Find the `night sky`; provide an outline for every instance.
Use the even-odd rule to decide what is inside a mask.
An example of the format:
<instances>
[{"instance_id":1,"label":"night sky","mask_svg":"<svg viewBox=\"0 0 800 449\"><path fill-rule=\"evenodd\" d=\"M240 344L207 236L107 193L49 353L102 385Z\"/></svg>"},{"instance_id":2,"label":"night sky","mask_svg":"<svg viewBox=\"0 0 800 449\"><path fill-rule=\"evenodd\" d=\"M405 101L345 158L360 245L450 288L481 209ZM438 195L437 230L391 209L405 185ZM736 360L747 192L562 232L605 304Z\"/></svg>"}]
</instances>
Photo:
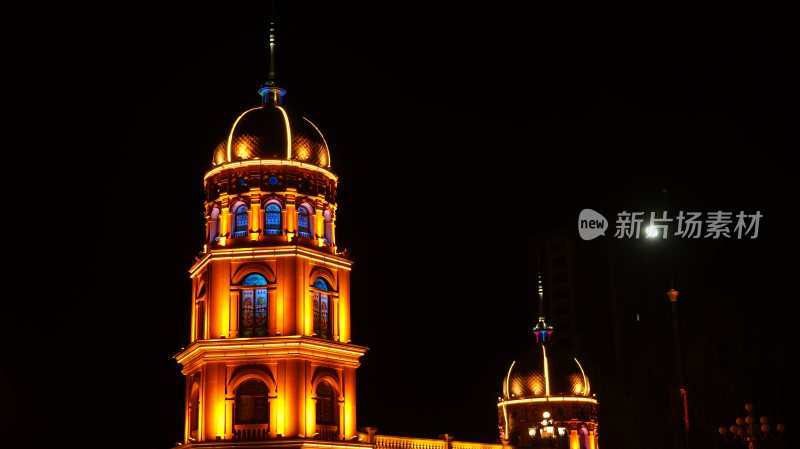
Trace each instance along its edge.
<instances>
[{"instance_id":1,"label":"night sky","mask_svg":"<svg viewBox=\"0 0 800 449\"><path fill-rule=\"evenodd\" d=\"M758 239L696 240L679 244L682 265L696 286L732 298L723 315L694 316L684 328L690 334L710 325L730 327L722 344L736 349L725 365L747 379L733 405L757 398L765 413L798 428L796 376L788 370L797 354L792 335L798 247L796 236L797 198L794 136L797 114L797 31L778 14L735 11L544 10L509 2L431 7L426 1L368 5L279 3L277 70L287 109L310 118L324 132L339 179L337 241L352 254L352 342L369 347L358 371L358 426L377 426L380 433L434 438L448 432L458 440L494 441L497 437L495 403L510 359L529 344L529 330L535 323L535 259L529 248L540 226L574 228L580 210L591 207L611 219L621 210L655 211L665 185L671 210L762 212ZM79 268L73 257L87 257L88 249L69 255L60 271L68 285L70 308L46 319L52 329L69 329L35 345L55 344L33 375L5 369L6 388L21 377L44 389L63 389L58 403L78 404L58 410L71 433L92 446L111 440L124 447L166 448L182 438L184 381L173 355L189 342L189 268L203 245L203 179L215 147L240 112L259 103L257 89L266 78L268 6L259 8L227 5L170 12L136 5L126 11L124 22L115 13L67 31L85 46L56 44L71 106L58 112L77 128L98 130L94 137L74 143L92 158L67 158L78 190L62 197L64 215L101 214L90 226L75 226L79 239L96 241L92 264ZM19 417L38 411L17 387L3 389L23 405L4 410ZM595 388L601 407L601 441L615 418L603 414L603 403L615 401ZM724 406L715 412L730 419L697 431L712 434L741 410ZM33 351L19 350L19 361L33 361ZM28 328L33 317L15 323Z\"/></svg>"}]
</instances>

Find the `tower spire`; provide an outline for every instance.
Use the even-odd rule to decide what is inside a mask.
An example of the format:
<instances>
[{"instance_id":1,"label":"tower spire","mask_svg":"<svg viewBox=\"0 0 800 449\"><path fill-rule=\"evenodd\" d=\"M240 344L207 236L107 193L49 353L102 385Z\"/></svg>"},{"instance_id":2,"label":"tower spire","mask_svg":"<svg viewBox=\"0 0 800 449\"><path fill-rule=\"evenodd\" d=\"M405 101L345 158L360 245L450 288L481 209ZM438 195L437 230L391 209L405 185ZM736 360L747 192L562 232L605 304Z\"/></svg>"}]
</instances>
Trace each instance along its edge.
<instances>
[{"instance_id":1,"label":"tower spire","mask_svg":"<svg viewBox=\"0 0 800 449\"><path fill-rule=\"evenodd\" d=\"M543 298L543 286L541 272L540 258L537 253L537 260L539 260L539 269L537 282L538 286L537 286L539 306L538 313L538 321L536 325L533 329L533 333L536 339L536 342L540 344L546 344L551 342L554 329L553 326L548 325L545 321Z\"/></svg>"},{"instance_id":2,"label":"tower spire","mask_svg":"<svg viewBox=\"0 0 800 449\"><path fill-rule=\"evenodd\" d=\"M266 86L275 86L276 82L275 55L276 40L275 35L275 19L271 17L269 28L269 69L267 77Z\"/></svg>"},{"instance_id":3,"label":"tower spire","mask_svg":"<svg viewBox=\"0 0 800 449\"><path fill-rule=\"evenodd\" d=\"M277 76L275 60L276 44L276 22L273 16L269 23L269 36L268 40L269 48L269 68L266 80L259 90L263 105L269 105L278 106L282 105L282 99L285 94L285 90L278 86L277 81Z\"/></svg>"}]
</instances>

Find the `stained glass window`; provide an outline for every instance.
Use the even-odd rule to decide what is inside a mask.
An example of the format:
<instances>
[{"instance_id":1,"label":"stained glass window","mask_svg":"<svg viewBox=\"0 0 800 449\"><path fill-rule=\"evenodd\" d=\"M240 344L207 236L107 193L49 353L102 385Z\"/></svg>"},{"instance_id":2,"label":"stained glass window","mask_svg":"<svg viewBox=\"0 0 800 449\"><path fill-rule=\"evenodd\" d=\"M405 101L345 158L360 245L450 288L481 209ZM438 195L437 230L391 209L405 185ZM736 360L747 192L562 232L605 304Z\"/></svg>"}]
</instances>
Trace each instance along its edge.
<instances>
[{"instance_id":1,"label":"stained glass window","mask_svg":"<svg viewBox=\"0 0 800 449\"><path fill-rule=\"evenodd\" d=\"M319 338L331 339L329 320L330 316L329 305L329 295L316 291L313 296L314 332ZM329 291L330 289L326 281L317 277L313 285L316 289L324 291Z\"/></svg>"},{"instance_id":2,"label":"stained glass window","mask_svg":"<svg viewBox=\"0 0 800 449\"><path fill-rule=\"evenodd\" d=\"M269 203L266 208L265 214L265 227L267 235L279 235L282 233L281 218L281 208L278 204L274 203Z\"/></svg>"},{"instance_id":3,"label":"stained glass window","mask_svg":"<svg viewBox=\"0 0 800 449\"><path fill-rule=\"evenodd\" d=\"M236 209L235 216L235 225L233 233L233 237L245 236L248 231L248 211L246 205L241 205Z\"/></svg>"},{"instance_id":4,"label":"stained glass window","mask_svg":"<svg viewBox=\"0 0 800 449\"><path fill-rule=\"evenodd\" d=\"M319 383L316 392L316 423L323 425L335 425L335 411L334 392L332 387L325 380Z\"/></svg>"},{"instance_id":5,"label":"stained glass window","mask_svg":"<svg viewBox=\"0 0 800 449\"><path fill-rule=\"evenodd\" d=\"M265 288L250 288L246 289L242 289L240 295L240 337L252 337L267 336L268 303L268 290ZM243 286L266 286L267 282L263 275L255 273L247 275L242 283Z\"/></svg>"},{"instance_id":6,"label":"stained glass window","mask_svg":"<svg viewBox=\"0 0 800 449\"><path fill-rule=\"evenodd\" d=\"M236 392L235 424L262 424L267 423L269 417L267 395L268 390L264 382L256 379L252 379L246 381L240 385Z\"/></svg>"},{"instance_id":7,"label":"stained glass window","mask_svg":"<svg viewBox=\"0 0 800 449\"><path fill-rule=\"evenodd\" d=\"M252 286L267 285L267 281L263 275L257 273L253 273L246 276L242 284L244 286Z\"/></svg>"},{"instance_id":8,"label":"stained glass window","mask_svg":"<svg viewBox=\"0 0 800 449\"><path fill-rule=\"evenodd\" d=\"M309 212L307 208L303 206L301 206L298 211L298 228L299 236L304 237L310 238L311 236L309 221Z\"/></svg>"}]
</instances>

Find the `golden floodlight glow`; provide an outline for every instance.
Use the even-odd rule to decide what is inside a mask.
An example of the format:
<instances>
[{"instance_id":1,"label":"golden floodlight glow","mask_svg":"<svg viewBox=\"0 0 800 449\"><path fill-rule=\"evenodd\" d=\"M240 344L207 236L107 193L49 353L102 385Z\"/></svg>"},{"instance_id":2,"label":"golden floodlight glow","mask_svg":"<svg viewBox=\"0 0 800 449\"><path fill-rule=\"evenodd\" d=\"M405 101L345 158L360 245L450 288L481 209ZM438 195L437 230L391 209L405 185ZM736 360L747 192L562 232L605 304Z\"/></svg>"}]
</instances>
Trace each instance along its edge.
<instances>
[{"instance_id":1,"label":"golden floodlight glow","mask_svg":"<svg viewBox=\"0 0 800 449\"><path fill-rule=\"evenodd\" d=\"M532 398L509 400L504 400L498 403L498 407L507 405L525 403L550 402L585 402L597 404L597 400L593 398L581 397L546 397L542 398Z\"/></svg>"},{"instance_id":2,"label":"golden floodlight glow","mask_svg":"<svg viewBox=\"0 0 800 449\"><path fill-rule=\"evenodd\" d=\"M583 391L584 395L589 395L590 391L589 381L580 363L577 358L573 358L577 365L578 365L584 380L583 385L584 386Z\"/></svg>"},{"instance_id":3,"label":"golden floodlight glow","mask_svg":"<svg viewBox=\"0 0 800 449\"><path fill-rule=\"evenodd\" d=\"M216 435L224 435L225 433L224 429L225 421L225 406L224 401L217 401L215 405L215 412L217 423L217 430Z\"/></svg>"},{"instance_id":4,"label":"golden floodlight glow","mask_svg":"<svg viewBox=\"0 0 800 449\"><path fill-rule=\"evenodd\" d=\"M307 145L301 145L297 147L296 156L296 158L301 160L303 161L307 160L310 156L311 151L310 150Z\"/></svg>"},{"instance_id":5,"label":"golden floodlight glow","mask_svg":"<svg viewBox=\"0 0 800 449\"><path fill-rule=\"evenodd\" d=\"M231 147L233 134L238 123L246 114L250 112L260 108L261 107L255 107L257 108L252 108L245 111L240 115L237 118L234 122L228 137L227 148L227 162L231 162L232 158Z\"/></svg>"},{"instance_id":6,"label":"golden floodlight glow","mask_svg":"<svg viewBox=\"0 0 800 449\"><path fill-rule=\"evenodd\" d=\"M239 158L243 159L247 159L251 156L248 145L243 142L238 145L237 146L236 153Z\"/></svg>"},{"instance_id":7,"label":"golden floodlight glow","mask_svg":"<svg viewBox=\"0 0 800 449\"><path fill-rule=\"evenodd\" d=\"M254 159L256 160L234 161L221 164L210 170L204 175L204 180L227 169L239 169L251 166L267 166L286 165L298 167L309 170L316 171L335 181L339 178L338 177L326 169L312 164L299 161L276 159Z\"/></svg>"},{"instance_id":8,"label":"golden floodlight glow","mask_svg":"<svg viewBox=\"0 0 800 449\"><path fill-rule=\"evenodd\" d=\"M193 277L198 273L212 260L242 260L269 257L279 258L280 257L298 257L313 261L325 266L335 269L351 270L352 262L340 257L315 253L296 246L285 246L271 249L238 248L219 250L214 250L197 261L189 270L190 276Z\"/></svg>"},{"instance_id":9,"label":"golden floodlight glow","mask_svg":"<svg viewBox=\"0 0 800 449\"><path fill-rule=\"evenodd\" d=\"M360 449L371 448L372 446L371 444L357 445L332 443L328 444L322 443L318 443L304 442L303 447L315 448L336 449Z\"/></svg>"},{"instance_id":10,"label":"golden floodlight glow","mask_svg":"<svg viewBox=\"0 0 800 449\"><path fill-rule=\"evenodd\" d=\"M275 433L278 434L283 434L285 429L285 417L284 402L283 398L280 394L274 401L277 409L276 418L277 423Z\"/></svg>"}]
</instances>

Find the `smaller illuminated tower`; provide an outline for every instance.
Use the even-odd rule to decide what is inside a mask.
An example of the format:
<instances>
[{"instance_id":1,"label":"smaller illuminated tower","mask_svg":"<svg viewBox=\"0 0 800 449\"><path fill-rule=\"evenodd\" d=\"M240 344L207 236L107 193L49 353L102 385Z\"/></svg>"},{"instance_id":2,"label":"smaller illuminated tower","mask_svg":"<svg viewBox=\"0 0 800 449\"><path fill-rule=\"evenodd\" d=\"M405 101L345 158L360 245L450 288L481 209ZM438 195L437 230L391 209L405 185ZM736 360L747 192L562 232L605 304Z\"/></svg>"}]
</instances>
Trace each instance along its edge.
<instances>
[{"instance_id":1,"label":"smaller illuminated tower","mask_svg":"<svg viewBox=\"0 0 800 449\"><path fill-rule=\"evenodd\" d=\"M499 431L503 444L517 448L547 448L598 449L597 429L598 425L597 414L598 401L590 393L590 382L578 359L560 353L551 343L554 330L552 326L546 324L543 312L543 288L540 274L538 281L539 314L538 322L534 328L535 347L523 354L512 362L503 381L502 394L498 401Z\"/></svg>"}]
</instances>

